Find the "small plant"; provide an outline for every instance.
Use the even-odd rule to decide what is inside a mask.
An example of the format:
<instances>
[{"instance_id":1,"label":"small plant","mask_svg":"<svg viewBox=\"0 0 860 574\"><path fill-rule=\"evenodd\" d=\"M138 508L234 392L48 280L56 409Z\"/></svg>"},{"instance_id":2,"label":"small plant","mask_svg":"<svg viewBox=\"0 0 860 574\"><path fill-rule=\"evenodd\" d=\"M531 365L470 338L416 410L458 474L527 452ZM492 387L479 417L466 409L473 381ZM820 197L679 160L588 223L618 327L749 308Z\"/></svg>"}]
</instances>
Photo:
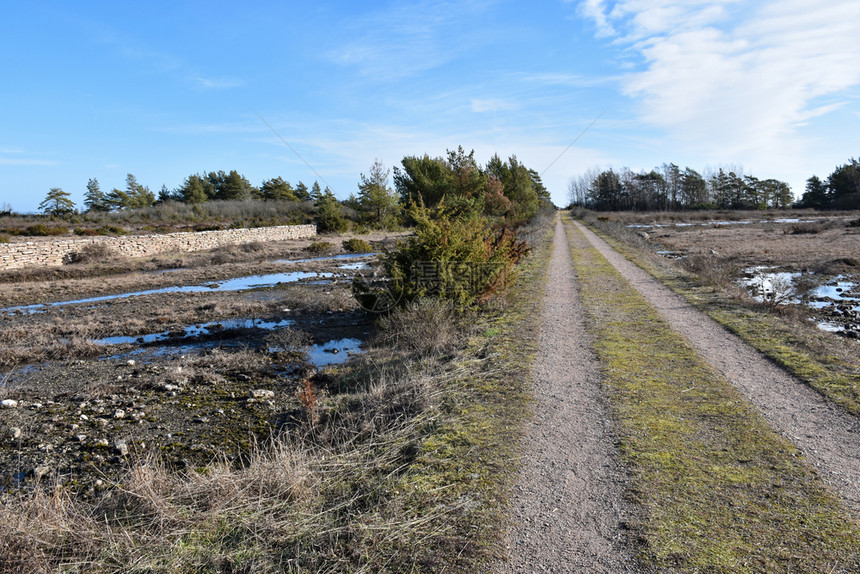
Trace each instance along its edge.
<instances>
[{"instance_id":1,"label":"small plant","mask_svg":"<svg viewBox=\"0 0 860 574\"><path fill-rule=\"evenodd\" d=\"M74 231L75 235L87 237L96 236L100 234L97 229L89 228L75 228Z\"/></svg>"},{"instance_id":2,"label":"small plant","mask_svg":"<svg viewBox=\"0 0 860 574\"><path fill-rule=\"evenodd\" d=\"M319 394L314 383L309 376L304 376L300 382L295 394L295 397L302 407L311 426L315 426L319 418Z\"/></svg>"},{"instance_id":3,"label":"small plant","mask_svg":"<svg viewBox=\"0 0 860 574\"><path fill-rule=\"evenodd\" d=\"M6 235L0 234L0 243L9 243L9 237Z\"/></svg>"},{"instance_id":4,"label":"small plant","mask_svg":"<svg viewBox=\"0 0 860 574\"><path fill-rule=\"evenodd\" d=\"M352 238L347 240L343 241L342 245L345 250L350 253L369 253L373 251L373 248L370 243L362 239Z\"/></svg>"},{"instance_id":5,"label":"small plant","mask_svg":"<svg viewBox=\"0 0 860 574\"><path fill-rule=\"evenodd\" d=\"M311 254L320 254L325 253L329 251L333 248L333 244L328 242L322 241L314 242L304 249Z\"/></svg>"}]
</instances>

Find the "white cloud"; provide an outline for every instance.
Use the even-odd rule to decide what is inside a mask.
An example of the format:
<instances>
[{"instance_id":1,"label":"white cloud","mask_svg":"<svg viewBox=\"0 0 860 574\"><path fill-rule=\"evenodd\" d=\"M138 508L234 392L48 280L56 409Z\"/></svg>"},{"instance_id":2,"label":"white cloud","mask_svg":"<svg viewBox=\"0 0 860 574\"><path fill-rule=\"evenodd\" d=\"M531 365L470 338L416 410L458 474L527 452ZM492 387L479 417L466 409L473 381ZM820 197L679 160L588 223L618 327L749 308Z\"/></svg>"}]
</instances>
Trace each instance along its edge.
<instances>
[{"instance_id":1,"label":"white cloud","mask_svg":"<svg viewBox=\"0 0 860 574\"><path fill-rule=\"evenodd\" d=\"M243 86L245 81L235 78L206 78L198 76L191 79L200 87L206 89L215 89L219 90L224 89L229 89Z\"/></svg>"},{"instance_id":2,"label":"white cloud","mask_svg":"<svg viewBox=\"0 0 860 574\"><path fill-rule=\"evenodd\" d=\"M491 98L481 99L477 98L471 100L471 108L473 112L479 113L505 111L515 110L519 107L516 103L498 98Z\"/></svg>"},{"instance_id":3,"label":"white cloud","mask_svg":"<svg viewBox=\"0 0 860 574\"><path fill-rule=\"evenodd\" d=\"M36 166L53 166L58 165L58 162L51 160L45 160L25 158L16 157L12 158L4 157L0 157L0 165Z\"/></svg>"},{"instance_id":4,"label":"white cloud","mask_svg":"<svg viewBox=\"0 0 860 574\"><path fill-rule=\"evenodd\" d=\"M768 0L757 2L730 0L621 0L610 8L598 0L584 0L580 10L591 17L600 31L613 29L615 41L642 61L621 80L624 92L639 102L641 117L685 145L715 158L742 158L744 162L770 167L794 163L808 150L809 142L801 137L800 130L810 122L846 105L848 89L860 84L860 46L855 23L860 20L860 3L855 0L832 0L826 3L803 0Z\"/></svg>"}]
</instances>

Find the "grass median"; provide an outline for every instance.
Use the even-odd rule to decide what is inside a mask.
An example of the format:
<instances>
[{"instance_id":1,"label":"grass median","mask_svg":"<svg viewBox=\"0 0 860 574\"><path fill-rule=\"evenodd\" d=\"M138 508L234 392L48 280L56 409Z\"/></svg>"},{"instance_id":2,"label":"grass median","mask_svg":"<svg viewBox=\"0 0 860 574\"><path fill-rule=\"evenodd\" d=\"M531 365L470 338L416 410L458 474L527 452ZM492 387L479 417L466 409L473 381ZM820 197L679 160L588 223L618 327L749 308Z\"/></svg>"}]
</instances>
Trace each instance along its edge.
<instances>
[{"instance_id":1,"label":"grass median","mask_svg":"<svg viewBox=\"0 0 860 574\"><path fill-rule=\"evenodd\" d=\"M793 445L773 431L729 383L708 366L694 351L585 239L571 224L566 225L593 347L603 367L603 376L619 426L619 448L633 478L633 497L643 507L642 521L636 528L643 542L642 562L663 572L839 572L860 570L860 527L852 521Z\"/></svg>"}]
</instances>

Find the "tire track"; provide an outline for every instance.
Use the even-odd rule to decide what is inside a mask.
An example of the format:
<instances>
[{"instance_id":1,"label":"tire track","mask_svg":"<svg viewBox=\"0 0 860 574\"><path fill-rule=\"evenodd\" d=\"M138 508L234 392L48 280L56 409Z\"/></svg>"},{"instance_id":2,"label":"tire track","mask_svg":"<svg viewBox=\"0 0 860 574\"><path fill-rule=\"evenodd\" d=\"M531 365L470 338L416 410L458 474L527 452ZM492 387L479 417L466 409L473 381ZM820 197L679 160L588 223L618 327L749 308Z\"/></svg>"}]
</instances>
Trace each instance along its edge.
<instances>
[{"instance_id":1,"label":"tire track","mask_svg":"<svg viewBox=\"0 0 860 574\"><path fill-rule=\"evenodd\" d=\"M513 526L506 539L509 562L498 565L495 571L500 574L546 572L611 573L637 572L634 556L622 526L634 513L624 497L626 478L613 446L612 427L601 388L597 361L591 353L585 332L568 241L558 218L545 297L538 354L532 372L537 414L527 427L523 445L523 469L510 503Z\"/></svg>"}]
</instances>

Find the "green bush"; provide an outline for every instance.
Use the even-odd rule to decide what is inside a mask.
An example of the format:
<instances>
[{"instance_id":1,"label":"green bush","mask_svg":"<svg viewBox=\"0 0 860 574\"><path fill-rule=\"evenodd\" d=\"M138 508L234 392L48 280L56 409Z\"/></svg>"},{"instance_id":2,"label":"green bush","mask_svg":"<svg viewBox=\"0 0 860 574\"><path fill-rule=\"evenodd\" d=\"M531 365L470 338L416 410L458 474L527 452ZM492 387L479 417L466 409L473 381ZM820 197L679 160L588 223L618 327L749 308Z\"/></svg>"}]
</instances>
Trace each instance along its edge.
<instances>
[{"instance_id":1,"label":"green bush","mask_svg":"<svg viewBox=\"0 0 860 574\"><path fill-rule=\"evenodd\" d=\"M100 235L99 234L98 230L91 228L75 228L74 233L79 236L86 236L84 237Z\"/></svg>"},{"instance_id":2,"label":"green bush","mask_svg":"<svg viewBox=\"0 0 860 574\"><path fill-rule=\"evenodd\" d=\"M104 225L97 230L99 235L126 235L128 232L123 228L119 226L113 225Z\"/></svg>"},{"instance_id":3,"label":"green bush","mask_svg":"<svg viewBox=\"0 0 860 574\"><path fill-rule=\"evenodd\" d=\"M370 243L364 240L355 238L342 241L343 248L350 253L369 253L373 251L373 248Z\"/></svg>"},{"instance_id":4,"label":"green bush","mask_svg":"<svg viewBox=\"0 0 860 574\"><path fill-rule=\"evenodd\" d=\"M480 302L508 282L514 264L526 253L527 247L509 230L494 230L486 218L472 211L454 215L442 200L434 209L412 206L409 215L416 223L416 234L403 242L399 242L394 250L386 252L381 259L389 281L383 287L369 286L357 280L352 292L365 309L383 309L391 305L405 305L424 297L435 297L450 301L457 307L468 307ZM387 299L389 303L380 303L381 299Z\"/></svg>"},{"instance_id":5,"label":"green bush","mask_svg":"<svg viewBox=\"0 0 860 574\"><path fill-rule=\"evenodd\" d=\"M323 241L319 241L311 244L304 249L313 254L319 254L327 252L332 249L334 245L331 243Z\"/></svg>"},{"instance_id":6,"label":"green bush","mask_svg":"<svg viewBox=\"0 0 860 574\"><path fill-rule=\"evenodd\" d=\"M5 235L0 235L0 243L9 243L9 237Z\"/></svg>"},{"instance_id":7,"label":"green bush","mask_svg":"<svg viewBox=\"0 0 860 574\"><path fill-rule=\"evenodd\" d=\"M29 226L25 231L25 235L34 236L56 236L68 234L68 228L61 226L55 226L51 227L40 223Z\"/></svg>"}]
</instances>

